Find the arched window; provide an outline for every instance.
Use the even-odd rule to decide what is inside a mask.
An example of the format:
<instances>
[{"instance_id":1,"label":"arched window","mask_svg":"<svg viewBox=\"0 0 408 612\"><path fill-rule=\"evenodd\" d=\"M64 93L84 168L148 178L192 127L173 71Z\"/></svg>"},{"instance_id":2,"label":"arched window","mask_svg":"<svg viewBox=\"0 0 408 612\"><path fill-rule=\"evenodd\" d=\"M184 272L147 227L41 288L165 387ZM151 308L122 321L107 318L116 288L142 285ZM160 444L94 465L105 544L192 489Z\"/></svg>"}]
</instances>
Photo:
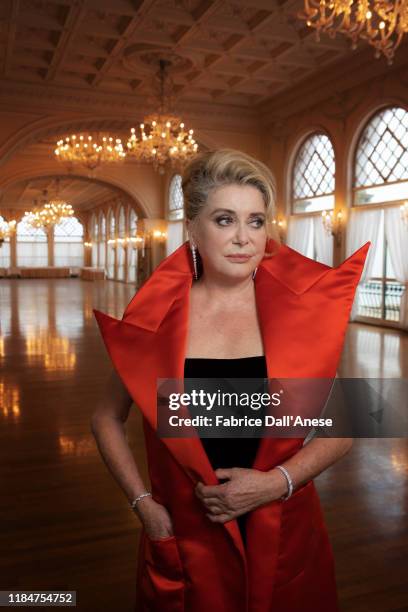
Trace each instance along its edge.
<instances>
[{"instance_id":1,"label":"arched window","mask_svg":"<svg viewBox=\"0 0 408 612\"><path fill-rule=\"evenodd\" d=\"M333 257L333 243L332 236L326 232L322 220L321 212L325 210L329 211L334 209L335 199L335 159L333 146L328 136L323 133L313 133L301 145L296 155L294 163L291 184L292 188L291 209L291 214L288 225L288 234L287 241L288 245L309 257L328 265L332 265Z\"/></svg>"},{"instance_id":2,"label":"arched window","mask_svg":"<svg viewBox=\"0 0 408 612\"><path fill-rule=\"evenodd\" d=\"M127 281L133 283L137 283L138 250L134 242L130 241L128 244L128 270ZM137 214L134 209L130 207L129 214L129 235L131 238L136 236L137 232L137 223L138 219Z\"/></svg>"},{"instance_id":3,"label":"arched window","mask_svg":"<svg viewBox=\"0 0 408 612\"><path fill-rule=\"evenodd\" d=\"M97 267L98 265L98 249L99 231L97 219L95 214L93 213L91 217L91 229L90 234L91 232L92 252L92 266Z\"/></svg>"},{"instance_id":4,"label":"arched window","mask_svg":"<svg viewBox=\"0 0 408 612\"><path fill-rule=\"evenodd\" d=\"M98 254L98 264L100 268L105 268L106 254L106 220L105 215L101 211L99 219L99 231Z\"/></svg>"},{"instance_id":5,"label":"arched window","mask_svg":"<svg viewBox=\"0 0 408 612\"><path fill-rule=\"evenodd\" d=\"M183 219L184 217L183 193L182 190L182 177L177 174L172 179L170 183L169 194L168 215L168 219L173 221Z\"/></svg>"},{"instance_id":6,"label":"arched window","mask_svg":"<svg viewBox=\"0 0 408 612\"><path fill-rule=\"evenodd\" d=\"M40 228L34 228L23 218L17 225L17 265L22 267L27 266L44 267L48 266L48 239L44 230Z\"/></svg>"},{"instance_id":7,"label":"arched window","mask_svg":"<svg viewBox=\"0 0 408 612\"><path fill-rule=\"evenodd\" d=\"M182 177L177 174L171 179L169 190L168 213L168 220L167 243L166 253L169 255L179 247L183 242L183 233L184 225L183 221L184 217L184 201L182 189Z\"/></svg>"},{"instance_id":8,"label":"arched window","mask_svg":"<svg viewBox=\"0 0 408 612\"><path fill-rule=\"evenodd\" d=\"M84 263L83 228L80 221L75 217L69 217L61 220L54 228L54 262L55 266L83 267Z\"/></svg>"},{"instance_id":9,"label":"arched window","mask_svg":"<svg viewBox=\"0 0 408 612\"><path fill-rule=\"evenodd\" d=\"M113 244L107 243L107 277L114 280L115 270L115 248ZM109 210L107 218L107 222L108 240L115 238L115 218L112 210Z\"/></svg>"},{"instance_id":10,"label":"arched window","mask_svg":"<svg viewBox=\"0 0 408 612\"><path fill-rule=\"evenodd\" d=\"M398 322L403 327L408 328L408 298L402 299L404 288L408 282L408 232L403 224L400 213L400 207L408 196L408 111L400 107L389 107L375 114L364 127L357 144L355 155L353 173L353 206L350 212L347 235L347 253L349 254L369 240L372 244L358 290L358 297L355 301L352 318Z\"/></svg>"},{"instance_id":11,"label":"arched window","mask_svg":"<svg viewBox=\"0 0 408 612\"><path fill-rule=\"evenodd\" d=\"M328 136L323 133L315 133L307 138L300 148L296 156L293 171L292 191L293 189L292 213L299 213L320 211L334 208L335 170L335 160L333 146Z\"/></svg>"},{"instance_id":12,"label":"arched window","mask_svg":"<svg viewBox=\"0 0 408 612\"><path fill-rule=\"evenodd\" d=\"M0 246L0 268L7 268L11 266L10 257L10 238L6 237L3 242ZM0 214L0 228L7 223L5 220Z\"/></svg>"},{"instance_id":13,"label":"arched window","mask_svg":"<svg viewBox=\"0 0 408 612\"><path fill-rule=\"evenodd\" d=\"M378 203L387 203L393 201L398 201L408 198L408 111L399 107L392 107L381 111L374 116L366 126L361 135L357 146L354 171L354 205L360 205Z\"/></svg>"},{"instance_id":14,"label":"arched window","mask_svg":"<svg viewBox=\"0 0 408 612\"><path fill-rule=\"evenodd\" d=\"M125 253L126 247L125 243L121 243L120 240L117 245L117 280L125 280ZM119 210L118 223L118 238L124 239L126 235L126 225L124 205L121 205Z\"/></svg>"}]
</instances>

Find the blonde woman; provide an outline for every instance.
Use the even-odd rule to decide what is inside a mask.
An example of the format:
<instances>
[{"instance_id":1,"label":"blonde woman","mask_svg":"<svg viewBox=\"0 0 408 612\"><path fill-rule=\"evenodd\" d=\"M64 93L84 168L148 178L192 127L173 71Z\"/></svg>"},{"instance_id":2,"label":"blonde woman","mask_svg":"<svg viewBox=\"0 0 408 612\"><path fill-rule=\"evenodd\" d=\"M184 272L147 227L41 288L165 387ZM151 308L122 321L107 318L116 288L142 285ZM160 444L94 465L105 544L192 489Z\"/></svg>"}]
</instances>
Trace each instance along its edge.
<instances>
[{"instance_id":1,"label":"blonde woman","mask_svg":"<svg viewBox=\"0 0 408 612\"><path fill-rule=\"evenodd\" d=\"M320 264L285 246L272 234L275 199L274 178L263 163L237 150L219 150L199 155L185 169L182 182L189 240L168 257L157 268L133 298L120 321L95 310L95 315L115 369L103 400L92 417L92 429L104 459L142 523L137 581L138 592L137 611L169 612L301 612L321 610L338 611L333 555L313 479L350 450L352 439L322 438L265 438L215 439L194 437L160 438L157 432L156 390L158 378L265 377L310 378L335 376L354 293L364 265L369 242L336 269ZM142 411L150 484L143 482L125 438L124 427L132 402Z\"/></svg>"}]
</instances>

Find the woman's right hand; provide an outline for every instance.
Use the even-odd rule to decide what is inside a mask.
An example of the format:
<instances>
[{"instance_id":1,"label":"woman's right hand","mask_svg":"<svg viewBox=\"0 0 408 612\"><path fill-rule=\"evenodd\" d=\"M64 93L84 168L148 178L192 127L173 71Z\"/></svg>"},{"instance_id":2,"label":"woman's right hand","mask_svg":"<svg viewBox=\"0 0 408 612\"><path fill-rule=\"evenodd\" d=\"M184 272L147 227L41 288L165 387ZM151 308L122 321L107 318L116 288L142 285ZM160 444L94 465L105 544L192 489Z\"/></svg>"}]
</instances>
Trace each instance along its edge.
<instances>
[{"instance_id":1,"label":"woman's right hand","mask_svg":"<svg viewBox=\"0 0 408 612\"><path fill-rule=\"evenodd\" d=\"M173 528L170 516L166 508L154 500L150 497L144 497L136 506L136 510L142 523L148 539L157 540L173 536Z\"/></svg>"}]
</instances>

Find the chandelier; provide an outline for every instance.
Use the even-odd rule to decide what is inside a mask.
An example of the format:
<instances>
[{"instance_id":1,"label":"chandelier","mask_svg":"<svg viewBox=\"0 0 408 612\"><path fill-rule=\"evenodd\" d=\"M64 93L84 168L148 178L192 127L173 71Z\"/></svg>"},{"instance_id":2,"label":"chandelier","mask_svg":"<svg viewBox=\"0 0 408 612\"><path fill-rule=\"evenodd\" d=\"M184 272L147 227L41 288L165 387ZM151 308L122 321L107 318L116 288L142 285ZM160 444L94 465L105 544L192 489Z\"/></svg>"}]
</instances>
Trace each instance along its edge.
<instances>
[{"instance_id":1,"label":"chandelier","mask_svg":"<svg viewBox=\"0 0 408 612\"><path fill-rule=\"evenodd\" d=\"M6 238L10 238L16 231L16 221L12 219L9 223L0 217L0 247L2 246L6 239Z\"/></svg>"},{"instance_id":2,"label":"chandelier","mask_svg":"<svg viewBox=\"0 0 408 612\"><path fill-rule=\"evenodd\" d=\"M159 80L160 84L159 101L159 110L145 117L143 123L140 124L140 133L138 137L135 128L131 128L131 134L127 142L128 155L140 162L147 162L152 164L154 169L163 175L166 167L184 163L196 154L198 146L193 137L193 129L187 130L181 118L167 111L168 103L165 99L166 77L167 79L166 66L171 63L161 59L159 63Z\"/></svg>"},{"instance_id":3,"label":"chandelier","mask_svg":"<svg viewBox=\"0 0 408 612\"><path fill-rule=\"evenodd\" d=\"M57 160L71 165L75 164L82 165L91 170L104 163L110 163L123 161L126 156L126 153L120 138L115 138L107 134L93 134L86 132L87 133L73 134L59 140L54 151Z\"/></svg>"},{"instance_id":4,"label":"chandelier","mask_svg":"<svg viewBox=\"0 0 408 612\"><path fill-rule=\"evenodd\" d=\"M308 26L316 30L316 40L320 41L320 32L327 32L333 39L337 32L344 34L351 39L354 50L359 39L366 40L375 50L375 57L379 58L382 53L387 59L389 64L392 64L395 51L400 44L404 34L408 32L408 0L304 0L304 11L298 14L299 18L306 20Z\"/></svg>"},{"instance_id":5,"label":"chandelier","mask_svg":"<svg viewBox=\"0 0 408 612\"><path fill-rule=\"evenodd\" d=\"M64 218L68 218L74 215L74 211L72 206L58 196L59 188L59 180L57 180L57 196L48 200L46 189L44 192L44 200L42 205L38 206L35 200L35 205L33 209L25 212L24 219L28 224L35 228L46 228L54 226L61 222Z\"/></svg>"}]
</instances>

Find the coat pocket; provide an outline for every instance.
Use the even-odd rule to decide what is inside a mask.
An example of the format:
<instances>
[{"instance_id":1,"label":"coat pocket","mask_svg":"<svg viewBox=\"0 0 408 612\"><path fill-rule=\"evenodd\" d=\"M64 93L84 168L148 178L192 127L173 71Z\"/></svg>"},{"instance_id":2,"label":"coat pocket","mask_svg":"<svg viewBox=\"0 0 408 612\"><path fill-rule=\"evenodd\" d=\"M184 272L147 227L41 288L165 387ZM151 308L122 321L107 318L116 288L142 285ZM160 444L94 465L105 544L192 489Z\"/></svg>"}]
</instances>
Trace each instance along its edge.
<instances>
[{"instance_id":1,"label":"coat pocket","mask_svg":"<svg viewBox=\"0 0 408 612\"><path fill-rule=\"evenodd\" d=\"M280 587L294 579L303 571L314 548L314 544L317 537L316 504L318 500L313 481L310 481L298 489L288 500L283 502L279 542L278 562L277 566L276 585Z\"/></svg>"},{"instance_id":2,"label":"coat pocket","mask_svg":"<svg viewBox=\"0 0 408 612\"><path fill-rule=\"evenodd\" d=\"M184 612L184 592L185 586L183 573L183 569L175 536L171 536L157 540L153 540L145 536L144 578L143 582L144 600L148 606L148 610L154 612L164 612Z\"/></svg>"}]
</instances>

